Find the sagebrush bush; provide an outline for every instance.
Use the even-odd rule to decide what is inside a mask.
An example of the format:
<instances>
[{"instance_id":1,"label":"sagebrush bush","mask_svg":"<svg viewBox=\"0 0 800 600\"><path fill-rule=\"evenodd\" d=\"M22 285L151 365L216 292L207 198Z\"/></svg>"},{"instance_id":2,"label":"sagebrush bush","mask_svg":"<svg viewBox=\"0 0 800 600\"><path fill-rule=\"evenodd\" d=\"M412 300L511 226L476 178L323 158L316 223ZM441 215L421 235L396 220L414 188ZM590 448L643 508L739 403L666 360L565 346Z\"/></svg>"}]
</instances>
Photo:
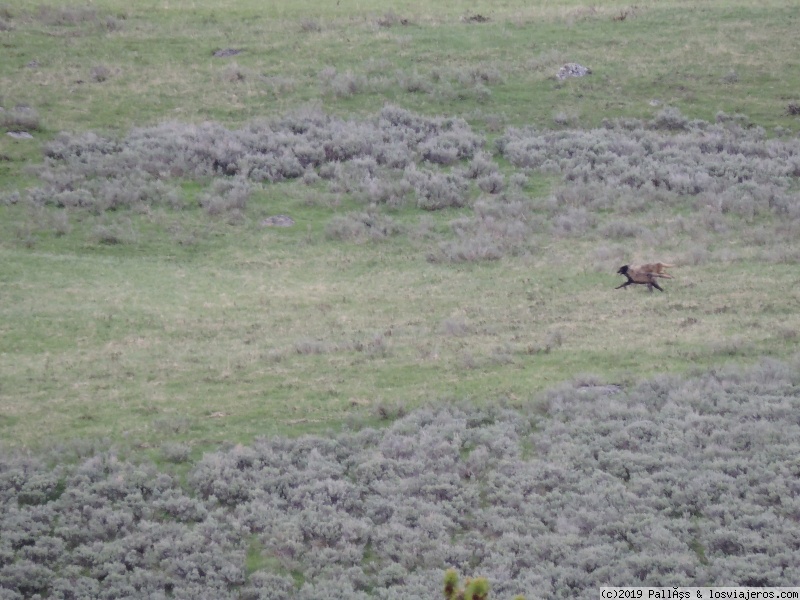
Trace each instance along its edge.
<instances>
[{"instance_id":1,"label":"sagebrush bush","mask_svg":"<svg viewBox=\"0 0 800 600\"><path fill-rule=\"evenodd\" d=\"M57 7L46 5L41 5L35 13L35 18L45 25L52 26L58 26L75 25L83 23L94 23L98 20L99 16L96 9L90 6L65 6Z\"/></svg>"},{"instance_id":2,"label":"sagebrush bush","mask_svg":"<svg viewBox=\"0 0 800 600\"><path fill-rule=\"evenodd\" d=\"M442 572L449 568L485 576L494 597L591 597L608 581L630 586L719 585L791 586L800 551L793 524L800 516L795 464L800 447L800 405L796 401L799 365L766 360L751 369L725 368L683 379L661 376L624 388L588 375L552 390L531 408L452 406L417 410L381 429L361 429L327 437L269 438L207 454L191 468L186 486L152 466L131 464L106 451L53 467L51 462L7 453L0 457L0 593L4 598L47 597L303 598L376 598L433 597L442 586Z\"/></svg>"},{"instance_id":3,"label":"sagebrush bush","mask_svg":"<svg viewBox=\"0 0 800 600\"><path fill-rule=\"evenodd\" d=\"M131 220L126 218L117 220L107 220L94 226L91 236L97 242L101 244L111 245L124 244L134 244L138 239L138 232Z\"/></svg>"},{"instance_id":4,"label":"sagebrush bush","mask_svg":"<svg viewBox=\"0 0 800 600\"><path fill-rule=\"evenodd\" d=\"M112 76L112 72L110 68L104 65L97 65L91 68L90 73L91 80L97 83L101 83L106 81Z\"/></svg>"},{"instance_id":5,"label":"sagebrush bush","mask_svg":"<svg viewBox=\"0 0 800 600\"><path fill-rule=\"evenodd\" d=\"M497 172L485 175L484 175L477 178L476 183L479 189L488 194L499 194L505 187L505 178L501 173Z\"/></svg>"},{"instance_id":6,"label":"sagebrush bush","mask_svg":"<svg viewBox=\"0 0 800 600\"><path fill-rule=\"evenodd\" d=\"M431 80L415 70L409 73L401 71L397 71L395 75L398 85L407 92L412 93L430 93L432 89Z\"/></svg>"},{"instance_id":7,"label":"sagebrush bush","mask_svg":"<svg viewBox=\"0 0 800 600\"><path fill-rule=\"evenodd\" d=\"M392 179L386 176L375 176L369 175L362 178L358 186L354 192L355 197L365 203L371 205L383 205L390 209L398 209L403 207L406 203L407 198L412 194L413 188L410 182L404 178Z\"/></svg>"},{"instance_id":8,"label":"sagebrush bush","mask_svg":"<svg viewBox=\"0 0 800 600\"><path fill-rule=\"evenodd\" d=\"M684 130L688 128L689 123L689 119L683 115L681 113L677 108L671 107L665 107L658 113L652 123L652 126L658 129L675 130Z\"/></svg>"},{"instance_id":9,"label":"sagebrush bush","mask_svg":"<svg viewBox=\"0 0 800 600\"><path fill-rule=\"evenodd\" d=\"M328 67L319 73L319 80L323 94L331 94L339 98L346 98L362 92L367 88L367 80L363 75L357 74L349 70L341 73L332 67Z\"/></svg>"},{"instance_id":10,"label":"sagebrush bush","mask_svg":"<svg viewBox=\"0 0 800 600\"><path fill-rule=\"evenodd\" d=\"M469 200L467 180L455 172L447 173L411 167L405 170L405 179L410 187L414 190L417 198L417 206L422 209L431 211L449 208L456 208L466 206Z\"/></svg>"},{"instance_id":11,"label":"sagebrush bush","mask_svg":"<svg viewBox=\"0 0 800 600\"><path fill-rule=\"evenodd\" d=\"M215 179L210 189L199 196L198 203L210 216L215 216L236 211L243 212L252 193L252 187L247 180L240 178L233 178L229 179Z\"/></svg>"},{"instance_id":12,"label":"sagebrush bush","mask_svg":"<svg viewBox=\"0 0 800 600\"><path fill-rule=\"evenodd\" d=\"M276 182L306 176L314 168L323 179L332 179L339 168L343 169L338 179L352 180L351 166L370 163L369 177L382 179L421 160L427 160L439 164L468 159L483 145L483 138L472 133L465 122L457 119L432 119L419 116L388 105L374 121L343 121L309 109L271 122L253 122L240 131L230 131L216 124L188 125L169 123L150 128L133 130L122 140L104 138L92 133L70 136L63 134L45 146L47 162L41 176L55 192L88 190L99 177L114 183L133 172L140 178L239 176L254 182Z\"/></svg>"},{"instance_id":13,"label":"sagebrush bush","mask_svg":"<svg viewBox=\"0 0 800 600\"><path fill-rule=\"evenodd\" d=\"M478 151L473 156L464 172L465 176L470 179L475 179L496 174L499 170L499 166L486 151Z\"/></svg>"},{"instance_id":14,"label":"sagebrush bush","mask_svg":"<svg viewBox=\"0 0 800 600\"><path fill-rule=\"evenodd\" d=\"M607 224L601 229L600 233L602 237L610 239L629 238L634 238L639 236L644 232L644 228L637 224L628 223L623 221L614 221Z\"/></svg>"},{"instance_id":15,"label":"sagebrush bush","mask_svg":"<svg viewBox=\"0 0 800 600\"><path fill-rule=\"evenodd\" d=\"M189 458L191 452L191 448L188 444L182 443L166 443L161 445L161 452L164 459L169 462L179 463L186 462Z\"/></svg>"},{"instance_id":16,"label":"sagebrush bush","mask_svg":"<svg viewBox=\"0 0 800 600\"><path fill-rule=\"evenodd\" d=\"M310 18L305 18L300 20L300 31L308 33L309 32L319 32L322 30L322 26L320 24L316 19Z\"/></svg>"},{"instance_id":17,"label":"sagebrush bush","mask_svg":"<svg viewBox=\"0 0 800 600\"><path fill-rule=\"evenodd\" d=\"M19 131L28 132L41 130L42 126L39 114L37 110L31 107L23 106L17 106L12 108L0 111L0 125L9 131L17 132Z\"/></svg>"},{"instance_id":18,"label":"sagebrush bush","mask_svg":"<svg viewBox=\"0 0 800 600\"><path fill-rule=\"evenodd\" d=\"M653 188L685 195L696 195L704 192L719 193L747 182L757 185L773 185L785 190L794 169L800 148L797 142L772 140L766 144L762 132L726 122L718 125L686 123L671 111L665 111L656 121L658 127L674 133L666 133L647 128L644 123L636 121L607 123L603 130L543 132L528 129L510 129L496 141L496 148L517 167L559 173L569 182L642 190Z\"/></svg>"},{"instance_id":19,"label":"sagebrush bush","mask_svg":"<svg viewBox=\"0 0 800 600\"><path fill-rule=\"evenodd\" d=\"M532 201L515 194L503 194L476 201L474 207L474 216L459 218L450 223L455 239L439 243L438 249L427 256L431 262L470 262L499 259L506 255L524 255L535 251L538 243L537 235L550 229L545 220L536 213Z\"/></svg>"},{"instance_id":20,"label":"sagebrush bush","mask_svg":"<svg viewBox=\"0 0 800 600\"><path fill-rule=\"evenodd\" d=\"M583 236L591 228L595 226L597 220L596 216L582 207L578 208L569 208L564 212L556 215L553 219L551 232L558 237L576 237Z\"/></svg>"},{"instance_id":21,"label":"sagebrush bush","mask_svg":"<svg viewBox=\"0 0 800 600\"><path fill-rule=\"evenodd\" d=\"M800 224L796 180L800 172L800 143L790 136L771 139L739 115L718 114L715 124L689 120L673 109L662 109L652 120L620 119L593 130L541 131L529 128L510 128L497 138L490 154L484 136L476 134L463 119L422 116L389 104L372 117L347 120L327 114L312 104L275 119L253 121L236 130L215 123L168 123L132 130L119 138L95 133L60 134L44 145L45 161L38 169L39 186L16 195L5 194L4 202L51 206L96 214L125 211L149 215L152 209L188 210L198 206L209 216L234 224L249 223L250 197L267 186L298 179L324 196L307 196L309 203L328 196L332 208L351 197L373 215L414 206L424 211L474 207L474 216L453 229L454 237L434 239L427 255L431 260L454 261L489 260L534 250L537 232L584 239L636 240L651 246L672 243L679 234L702 246L736 235L744 224L768 223L774 230L775 243L795 240ZM364 240L378 231L353 221L352 215L337 215L325 232L333 239ZM429 77L437 86L449 78L460 84L479 85L494 82L484 69L449 74L433 68ZM789 262L795 251L762 245L759 260ZM537 198L529 197L532 182L543 177L561 180ZM324 69L319 78L327 86L349 85L333 67ZM204 190L195 196L182 191L184 179L199 181ZM69 216L49 229L61 236L70 231ZM525 211L503 217L497 206L526 206ZM377 60L368 70L372 75L389 64ZM33 231L18 237L26 244L37 239ZM115 236L101 230L94 236L111 242ZM495 208L487 212L488 201L483 195L496 198ZM736 243L751 243L740 235Z\"/></svg>"},{"instance_id":22,"label":"sagebrush bush","mask_svg":"<svg viewBox=\"0 0 800 600\"><path fill-rule=\"evenodd\" d=\"M376 241L382 240L401 232L402 228L390 217L374 213L350 213L333 217L326 226L325 231L326 236L331 239L357 241L371 240Z\"/></svg>"}]
</instances>

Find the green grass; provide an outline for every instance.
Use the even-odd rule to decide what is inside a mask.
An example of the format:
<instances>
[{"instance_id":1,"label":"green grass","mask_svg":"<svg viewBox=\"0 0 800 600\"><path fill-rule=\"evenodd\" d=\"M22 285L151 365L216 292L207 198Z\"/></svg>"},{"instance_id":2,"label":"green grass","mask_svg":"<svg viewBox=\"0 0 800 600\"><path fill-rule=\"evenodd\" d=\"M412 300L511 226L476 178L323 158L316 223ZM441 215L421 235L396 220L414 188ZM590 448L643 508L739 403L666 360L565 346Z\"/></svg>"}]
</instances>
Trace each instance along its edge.
<instances>
[{"instance_id":1,"label":"green grass","mask_svg":"<svg viewBox=\"0 0 800 600\"><path fill-rule=\"evenodd\" d=\"M665 294L648 294L642 289L614 291L615 276L574 267L553 268L547 256L460 267L427 264L423 252L404 241L386 244L346 245L309 239L303 227L277 232L254 228L225 237L229 243L182 256L126 252L118 247L43 251L3 247L2 318L2 426L4 440L26 445L75 437L103 437L151 447L166 439L203 444L245 441L255 436L333 428L350 419L372 419L384 405L411 407L444 399L529 402L542 390L578 375L593 374L606 381L632 381L661 372L679 372L735 360L751 361L762 355L787 356L796 344L797 273L793 265L724 271L682 267ZM465 325L455 335L448 330L448 319Z\"/></svg>"},{"instance_id":2,"label":"green grass","mask_svg":"<svg viewBox=\"0 0 800 600\"><path fill-rule=\"evenodd\" d=\"M535 254L483 264L433 264L426 259L461 210L425 215L436 224L433 240L404 235L382 243L349 243L326 239L324 229L331 216L358 208L347 198L332 200L313 189L287 184L269 188L250 204L244 225L234 226L188 211L106 216L76 213L66 234L57 236L23 205L0 205L0 437L11 446L33 447L76 438L108 438L119 444L156 448L164 441L186 441L199 448L266 435L335 429L440 400L528 402L563 380L590 373L607 382L630 382L662 372L679 373L731 361L750 362L763 355L782 357L793 353L800 329L796 264L747 259L754 247L732 235L707 242L729 245L744 258L732 262L681 266L663 294L613 290L619 279L592 257L598 241L548 240ZM73 12L87 4L49 4L75 19L60 18L30 2L13 1L0 4L0 17L11 26L0 33L0 106L30 105L42 122L31 141L0 136L0 187L12 190L34 185L29 167L39 161L42 144L60 131L126 129L168 120L217 120L231 126L313 102L338 115L371 115L388 101L425 114L464 116L480 131L526 124L552 128L555 113L574 115L577 126L592 127L607 118L654 116L653 101L677 107L688 116L712 120L718 111L746 114L756 125L797 129L798 119L785 111L800 87L793 37L799 20L793 1L688 2L608 3L596 8L577 3L394 3L391 15L380 4L359 2L136 2L98 0L90 12ZM320 82L326 66L367 81L354 93L338 94ZM678 256L692 240L678 239L658 246L632 246L630 256ZM133 238L113 246L93 240L91 231L108 222L130 231ZM558 83L553 73L568 60L591 66L592 76ZM290 213L298 225L286 230L260 228L261 216ZM424 215L409 207L391 215L414 232ZM428 91L409 91L397 81L416 72ZM537 176L527 193L546 197L553 182ZM185 196L193 199L208 182L185 182ZM214 49L243 48L236 58L213 58ZM490 20L471 24L463 18L478 13ZM381 26L392 14L409 22ZM108 70L104 81L92 77L96 67Z\"/></svg>"},{"instance_id":3,"label":"green grass","mask_svg":"<svg viewBox=\"0 0 800 600\"><path fill-rule=\"evenodd\" d=\"M711 120L718 110L744 113L765 127L777 125L796 128L796 119L786 113L787 102L798 99L798 61L792 42L798 19L793 1L698 3L678 0L637 4L614 2L595 7L569 1L554 3L449 3L441 7L415 1L394 4L391 12L378 4L346 0L323 7L313 3L207 2L134 3L100 0L77 22L41 17L37 2L5 2L10 29L0 34L7 58L0 67L0 87L6 105L29 104L39 112L45 132L105 128L120 130L169 119L239 121L282 112L305 102L320 102L328 111L372 113L388 99L420 112L463 114L477 120L491 114L510 124L533 123L549 125L555 111L574 113L584 125L598 124L603 118L652 115L651 99L676 106L687 115ZM370 83L345 98L325 91L319 75L327 67L365 77ZM594 76L580 81L557 82L552 75L567 60L591 66ZM397 74L418 73L430 86L429 92L410 93L397 83ZM475 71L496 77L486 85L491 95L476 94L468 74ZM213 58L212 52L226 47L243 50L237 57ZM490 21L472 24L463 18L479 13ZM92 71L103 66L108 76L99 82ZM627 10L625 21L614 19ZM86 7L84 3L54 5Z\"/></svg>"}]
</instances>

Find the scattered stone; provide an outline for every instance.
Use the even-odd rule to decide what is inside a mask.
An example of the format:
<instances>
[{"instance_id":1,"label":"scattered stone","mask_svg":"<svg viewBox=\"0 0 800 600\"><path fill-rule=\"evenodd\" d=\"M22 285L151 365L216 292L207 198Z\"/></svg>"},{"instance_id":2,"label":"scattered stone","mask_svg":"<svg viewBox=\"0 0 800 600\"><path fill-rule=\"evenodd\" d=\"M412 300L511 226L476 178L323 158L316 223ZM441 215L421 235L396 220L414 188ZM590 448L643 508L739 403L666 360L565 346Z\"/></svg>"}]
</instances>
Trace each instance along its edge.
<instances>
[{"instance_id":1,"label":"scattered stone","mask_svg":"<svg viewBox=\"0 0 800 600\"><path fill-rule=\"evenodd\" d=\"M213 52L213 57L228 57L238 55L244 51L240 49L229 48L224 49L219 49Z\"/></svg>"},{"instance_id":2,"label":"scattered stone","mask_svg":"<svg viewBox=\"0 0 800 600\"><path fill-rule=\"evenodd\" d=\"M25 67L34 69L39 67L40 63L36 60L32 60L25 65L27 66Z\"/></svg>"},{"instance_id":3,"label":"scattered stone","mask_svg":"<svg viewBox=\"0 0 800 600\"><path fill-rule=\"evenodd\" d=\"M294 225L295 221L291 217L284 215L274 215L276 216L271 216L265 219L261 222L261 227L290 227Z\"/></svg>"},{"instance_id":4,"label":"scattered stone","mask_svg":"<svg viewBox=\"0 0 800 600\"><path fill-rule=\"evenodd\" d=\"M591 74L592 70L577 63L567 63L558 70L556 77L559 80L575 77L582 77Z\"/></svg>"},{"instance_id":5,"label":"scattered stone","mask_svg":"<svg viewBox=\"0 0 800 600\"><path fill-rule=\"evenodd\" d=\"M19 131L10 131L6 133L9 136L16 139L33 139L33 135L27 132Z\"/></svg>"}]
</instances>

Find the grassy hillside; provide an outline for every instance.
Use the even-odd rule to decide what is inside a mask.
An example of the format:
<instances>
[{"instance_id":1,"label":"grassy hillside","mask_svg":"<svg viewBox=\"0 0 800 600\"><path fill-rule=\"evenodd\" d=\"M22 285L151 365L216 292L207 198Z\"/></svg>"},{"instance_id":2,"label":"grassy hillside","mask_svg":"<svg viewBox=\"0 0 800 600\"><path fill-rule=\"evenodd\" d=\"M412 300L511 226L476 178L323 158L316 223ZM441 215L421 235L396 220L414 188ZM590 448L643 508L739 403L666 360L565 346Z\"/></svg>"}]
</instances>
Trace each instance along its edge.
<instances>
[{"instance_id":1,"label":"grassy hillside","mask_svg":"<svg viewBox=\"0 0 800 600\"><path fill-rule=\"evenodd\" d=\"M419 405L449 399L524 404L549 387L578 376L614 383L794 352L798 336L798 185L796 12L791 2L694 2L607 3L598 8L577 3L395 3L392 8L345 0L338 3L183 2L3 3L0 8L2 124L7 132L29 132L33 139L0 138L0 426L5 444L33 446L82 436L147 448L176 441L198 449L264 434L303 432L394 416ZM678 263L665 294L615 290L619 265L653 259ZM555 71L572 60L593 69L587 78L557 81ZM264 218L291 215L294 227L263 227Z\"/></svg>"},{"instance_id":2,"label":"grassy hillside","mask_svg":"<svg viewBox=\"0 0 800 600\"><path fill-rule=\"evenodd\" d=\"M602 585L790 585L800 556L797 447L800 316L800 110L796 0L649 0L645 2L399 2L211 0L0 2L0 595L11 599L124 597L264 599L427 598L439 592L445 568L488 577L498 597L590 597ZM618 290L620 265L658 260L674 264L661 294L639 287ZM592 69L587 77L558 80L558 70L571 61Z\"/></svg>"},{"instance_id":3,"label":"grassy hillside","mask_svg":"<svg viewBox=\"0 0 800 600\"><path fill-rule=\"evenodd\" d=\"M797 125L786 108L797 101L798 76L795 4L789 0L721 2L656 1L631 4L615 1L596 6L570 0L558 2L447 2L442 6L410 0L386 8L379 3L344 0L337 2L182 1L125 3L115 0L88 3L4 2L0 16L6 59L0 67L4 107L26 104L38 111L42 127L51 132L107 128L123 131L134 125L153 124L169 119L242 123L252 118L280 114L310 100L340 114L372 114L388 100L427 114L455 114L498 126L535 123L548 126L557 115L581 126L596 125L604 118L650 116L652 101L674 106L693 117L713 119L717 111L745 114L764 127ZM593 78L563 83L553 80L554 71L570 60L592 68ZM214 57L215 51L240 50L235 56Z\"/></svg>"}]
</instances>

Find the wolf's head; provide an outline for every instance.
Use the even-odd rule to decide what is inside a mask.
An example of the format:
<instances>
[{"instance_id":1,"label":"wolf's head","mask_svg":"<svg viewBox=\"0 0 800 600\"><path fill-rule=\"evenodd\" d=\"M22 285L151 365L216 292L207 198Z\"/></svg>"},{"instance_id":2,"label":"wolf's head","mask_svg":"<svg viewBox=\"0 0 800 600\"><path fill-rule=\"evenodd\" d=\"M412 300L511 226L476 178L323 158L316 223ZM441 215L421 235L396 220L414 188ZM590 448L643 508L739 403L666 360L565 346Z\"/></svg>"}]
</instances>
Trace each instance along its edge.
<instances>
[{"instance_id":1,"label":"wolf's head","mask_svg":"<svg viewBox=\"0 0 800 600\"><path fill-rule=\"evenodd\" d=\"M617 272L619 274L623 275L627 275L629 265L625 265L621 267L620 268Z\"/></svg>"}]
</instances>

